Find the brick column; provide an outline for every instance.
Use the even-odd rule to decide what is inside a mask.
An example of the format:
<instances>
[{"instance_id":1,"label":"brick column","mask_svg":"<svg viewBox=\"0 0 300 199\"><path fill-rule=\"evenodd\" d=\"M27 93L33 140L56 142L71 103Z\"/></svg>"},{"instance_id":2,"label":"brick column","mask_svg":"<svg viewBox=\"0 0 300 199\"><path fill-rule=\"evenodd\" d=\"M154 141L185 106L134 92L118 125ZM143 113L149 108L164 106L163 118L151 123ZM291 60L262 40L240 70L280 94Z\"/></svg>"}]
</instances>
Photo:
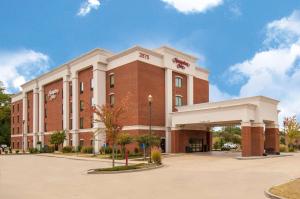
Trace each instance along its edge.
<instances>
[{"instance_id":1,"label":"brick column","mask_svg":"<svg viewBox=\"0 0 300 199\"><path fill-rule=\"evenodd\" d=\"M38 99L39 101L38 89L37 85L33 92L33 148L36 148L37 146L38 137L39 127L39 120L38 116L39 112L38 112L39 110L38 106L39 104Z\"/></svg>"},{"instance_id":2,"label":"brick column","mask_svg":"<svg viewBox=\"0 0 300 199\"><path fill-rule=\"evenodd\" d=\"M280 143L279 138L279 130L277 125L273 124L271 125L266 125L265 134L265 149L268 150L272 150L276 153L280 152L279 147Z\"/></svg>"},{"instance_id":3,"label":"brick column","mask_svg":"<svg viewBox=\"0 0 300 199\"><path fill-rule=\"evenodd\" d=\"M72 128L73 126L72 133L72 144L74 149L77 150L79 140L78 139L79 120L78 119L79 116L78 109L79 104L78 103L79 94L77 93L79 92L78 87L78 75L76 71L75 71L72 78Z\"/></svg>"},{"instance_id":4,"label":"brick column","mask_svg":"<svg viewBox=\"0 0 300 199\"><path fill-rule=\"evenodd\" d=\"M242 156L244 157L251 156L252 152L251 154L251 148L252 144L251 143L251 123L249 122L242 122L241 127L242 143L241 141L242 147Z\"/></svg>"},{"instance_id":5,"label":"brick column","mask_svg":"<svg viewBox=\"0 0 300 199\"><path fill-rule=\"evenodd\" d=\"M69 75L67 75L63 77L63 129L64 129L66 134L66 138L63 144L64 146L68 146L69 144L69 87L70 89L69 82Z\"/></svg>"},{"instance_id":6,"label":"brick column","mask_svg":"<svg viewBox=\"0 0 300 199\"><path fill-rule=\"evenodd\" d=\"M208 130L206 134L207 141L208 147L208 151L212 151L212 132L211 132Z\"/></svg>"},{"instance_id":7,"label":"brick column","mask_svg":"<svg viewBox=\"0 0 300 199\"><path fill-rule=\"evenodd\" d=\"M178 153L180 152L179 139L179 135L180 131L178 130L172 130L171 133L172 138L171 141L171 152L174 153Z\"/></svg>"},{"instance_id":8,"label":"brick column","mask_svg":"<svg viewBox=\"0 0 300 199\"><path fill-rule=\"evenodd\" d=\"M22 123L23 131L23 135L22 146L23 150L25 150L26 151L28 146L27 145L27 139L28 127L27 129L28 121L27 115L28 111L28 102L27 93L23 92L23 114L22 112L23 118L22 116L23 120Z\"/></svg>"},{"instance_id":9,"label":"brick column","mask_svg":"<svg viewBox=\"0 0 300 199\"><path fill-rule=\"evenodd\" d=\"M105 65L103 64L96 64L93 68L93 98L94 103L93 105L97 106L101 106L105 104L106 102L106 78ZM96 131L95 130L94 139L94 151L95 153L99 153L101 146L103 146L106 142L105 128L103 124L104 123L97 122L93 124ZM95 113L93 116L94 119L99 119Z\"/></svg>"},{"instance_id":10,"label":"brick column","mask_svg":"<svg viewBox=\"0 0 300 199\"><path fill-rule=\"evenodd\" d=\"M264 127L262 123L260 123L252 126L251 130L251 134L252 154L250 155L255 156L262 156L264 152Z\"/></svg>"},{"instance_id":11,"label":"brick column","mask_svg":"<svg viewBox=\"0 0 300 199\"><path fill-rule=\"evenodd\" d=\"M39 141L43 142L42 143L42 146L44 146L44 102L45 104L44 99L44 92L43 87L40 87L39 94Z\"/></svg>"}]
</instances>

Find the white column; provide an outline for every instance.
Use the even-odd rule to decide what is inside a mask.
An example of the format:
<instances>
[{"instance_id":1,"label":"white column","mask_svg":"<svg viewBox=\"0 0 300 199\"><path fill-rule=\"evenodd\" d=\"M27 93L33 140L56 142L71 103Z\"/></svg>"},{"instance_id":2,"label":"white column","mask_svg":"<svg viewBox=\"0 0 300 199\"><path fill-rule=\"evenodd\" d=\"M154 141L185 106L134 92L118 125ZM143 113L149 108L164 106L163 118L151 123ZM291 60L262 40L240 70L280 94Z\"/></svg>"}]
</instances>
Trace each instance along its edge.
<instances>
[{"instance_id":1,"label":"white column","mask_svg":"<svg viewBox=\"0 0 300 199\"><path fill-rule=\"evenodd\" d=\"M193 105L194 103L194 80L193 82L194 77L192 75L188 75L187 84L188 88L187 89L187 99L188 105Z\"/></svg>"},{"instance_id":2,"label":"white column","mask_svg":"<svg viewBox=\"0 0 300 199\"><path fill-rule=\"evenodd\" d=\"M42 86L41 85L39 92L39 141L43 142L42 143L42 146L44 146L44 91Z\"/></svg>"},{"instance_id":3,"label":"white column","mask_svg":"<svg viewBox=\"0 0 300 199\"><path fill-rule=\"evenodd\" d=\"M69 140L69 86L69 75L67 75L63 77L63 129L65 130L66 136L66 140L65 140L63 145L66 146L68 146Z\"/></svg>"},{"instance_id":4,"label":"white column","mask_svg":"<svg viewBox=\"0 0 300 199\"><path fill-rule=\"evenodd\" d=\"M98 64L94 66L93 71L93 95L95 106L100 106L105 104L106 102L106 78L105 65L103 64ZM105 133L104 126L102 123L98 122L94 124L94 128L96 132L94 138L94 149L95 153L99 153L101 146L103 146L106 142L106 137ZM99 119L95 113L93 116L94 119Z\"/></svg>"},{"instance_id":5,"label":"white column","mask_svg":"<svg viewBox=\"0 0 300 199\"><path fill-rule=\"evenodd\" d=\"M27 145L27 136L28 130L27 128L28 124L28 120L27 116L28 112L28 100L27 95L24 91L23 93L23 114L22 112L23 118L22 116L23 120L22 122L23 126L23 148L26 152L28 146Z\"/></svg>"},{"instance_id":6,"label":"white column","mask_svg":"<svg viewBox=\"0 0 300 199\"><path fill-rule=\"evenodd\" d=\"M79 122L78 118L79 114L78 109L78 101L79 97L78 92L78 75L76 71L72 74L72 129L72 144L75 149L76 150L77 150L78 144L78 132Z\"/></svg>"},{"instance_id":7,"label":"white column","mask_svg":"<svg viewBox=\"0 0 300 199\"><path fill-rule=\"evenodd\" d=\"M166 135L165 133L166 141L165 145L166 149L166 152L169 153L171 152L171 124L172 122L170 113L172 113L172 103L173 99L172 92L172 86L173 82L172 74L172 70L168 69L166 69L165 74L165 105L166 123Z\"/></svg>"},{"instance_id":8,"label":"white column","mask_svg":"<svg viewBox=\"0 0 300 199\"><path fill-rule=\"evenodd\" d=\"M38 103L39 105L38 101L39 99L38 92L38 88L36 87L33 91L33 148L36 148L37 147L36 143L37 144L39 128L38 125L39 125L38 120L39 122L38 113Z\"/></svg>"}]
</instances>

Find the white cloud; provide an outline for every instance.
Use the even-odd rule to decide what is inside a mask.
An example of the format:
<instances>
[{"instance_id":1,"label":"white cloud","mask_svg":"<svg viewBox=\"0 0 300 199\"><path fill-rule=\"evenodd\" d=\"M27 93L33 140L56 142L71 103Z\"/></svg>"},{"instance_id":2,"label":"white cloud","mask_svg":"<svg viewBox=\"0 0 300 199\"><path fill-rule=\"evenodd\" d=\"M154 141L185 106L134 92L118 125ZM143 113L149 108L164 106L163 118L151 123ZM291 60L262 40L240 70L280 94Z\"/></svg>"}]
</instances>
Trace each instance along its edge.
<instances>
[{"instance_id":1,"label":"white cloud","mask_svg":"<svg viewBox=\"0 0 300 199\"><path fill-rule=\"evenodd\" d=\"M0 51L0 68L1 72L0 75L0 79L9 92L16 92L20 90L20 85L31 79L32 79L38 75L47 71L49 66L49 57L42 53L31 50L19 50L14 52L6 51Z\"/></svg>"},{"instance_id":2,"label":"white cloud","mask_svg":"<svg viewBox=\"0 0 300 199\"><path fill-rule=\"evenodd\" d=\"M185 14L196 13L204 13L208 10L221 5L223 2L223 0L160 0L173 7L180 12Z\"/></svg>"},{"instance_id":3,"label":"white cloud","mask_svg":"<svg viewBox=\"0 0 300 199\"><path fill-rule=\"evenodd\" d=\"M267 32L264 44L265 49L256 53L253 57L240 63L238 63L230 67L230 72L239 77L234 79L246 79L245 83L241 85L240 93L240 97L259 95L265 95L277 99L281 101L280 106L281 111L280 118L281 122L284 116L290 116L294 114L300 114L300 65L300 12L295 10L289 17L285 17L267 24L266 29Z\"/></svg>"},{"instance_id":4,"label":"white cloud","mask_svg":"<svg viewBox=\"0 0 300 199\"><path fill-rule=\"evenodd\" d=\"M77 14L79 16L85 16L93 9L97 10L99 8L100 4L100 0L86 0L81 6Z\"/></svg>"},{"instance_id":5,"label":"white cloud","mask_svg":"<svg viewBox=\"0 0 300 199\"><path fill-rule=\"evenodd\" d=\"M220 90L221 89L217 88L219 87L213 84L210 84L209 89L210 96L209 97L210 99L209 100L210 102L214 102L226 100L230 99L235 98L235 97L225 92Z\"/></svg>"}]
</instances>

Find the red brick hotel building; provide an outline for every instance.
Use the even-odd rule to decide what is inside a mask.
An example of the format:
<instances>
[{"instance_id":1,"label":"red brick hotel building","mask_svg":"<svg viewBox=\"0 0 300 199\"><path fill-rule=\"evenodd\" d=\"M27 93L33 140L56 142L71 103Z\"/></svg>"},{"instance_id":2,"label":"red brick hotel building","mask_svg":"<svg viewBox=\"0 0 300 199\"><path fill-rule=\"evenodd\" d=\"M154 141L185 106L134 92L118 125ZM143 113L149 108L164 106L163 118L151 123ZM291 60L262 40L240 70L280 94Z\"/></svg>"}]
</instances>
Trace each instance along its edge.
<instances>
[{"instance_id":1,"label":"red brick hotel building","mask_svg":"<svg viewBox=\"0 0 300 199\"><path fill-rule=\"evenodd\" d=\"M95 49L41 76L22 85L22 92L13 96L12 103L11 147L21 149L36 148L38 140L44 145L49 145L50 134L58 130L67 130L67 139L63 145L78 146L93 146L96 152L107 142L102 124L93 122L92 106L108 103L117 105L129 91L131 95L128 112L123 122L124 126L123 130L133 135L148 133L149 125L148 94L153 95L152 112L152 131L161 137L161 147L167 152L185 152L186 147L190 147L195 151L210 151L212 147L212 137L209 130L212 126L231 124L240 124L242 128L242 134L243 156L262 155L267 148L277 152L279 147L277 108L278 101L266 97L260 96L219 102L209 103L209 83L208 78L209 74L207 70L198 66L196 57L169 47L164 46L158 49L150 50L137 46L116 54L102 49ZM100 127L103 133L97 134L93 133Z\"/></svg>"}]
</instances>

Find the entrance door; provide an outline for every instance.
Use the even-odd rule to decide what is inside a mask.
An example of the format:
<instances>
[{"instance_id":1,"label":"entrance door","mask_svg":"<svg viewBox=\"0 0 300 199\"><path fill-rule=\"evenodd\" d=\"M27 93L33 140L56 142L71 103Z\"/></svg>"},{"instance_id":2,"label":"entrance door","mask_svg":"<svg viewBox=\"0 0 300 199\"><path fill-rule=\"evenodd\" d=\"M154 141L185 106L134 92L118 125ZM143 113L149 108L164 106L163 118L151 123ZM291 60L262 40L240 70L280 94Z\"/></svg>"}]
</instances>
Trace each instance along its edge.
<instances>
[{"instance_id":1,"label":"entrance door","mask_svg":"<svg viewBox=\"0 0 300 199\"><path fill-rule=\"evenodd\" d=\"M190 140L190 146L191 152L203 152L203 139L194 138Z\"/></svg>"},{"instance_id":2,"label":"entrance door","mask_svg":"<svg viewBox=\"0 0 300 199\"><path fill-rule=\"evenodd\" d=\"M166 139L165 138L161 138L160 146L162 153L165 153L165 145Z\"/></svg>"}]
</instances>

